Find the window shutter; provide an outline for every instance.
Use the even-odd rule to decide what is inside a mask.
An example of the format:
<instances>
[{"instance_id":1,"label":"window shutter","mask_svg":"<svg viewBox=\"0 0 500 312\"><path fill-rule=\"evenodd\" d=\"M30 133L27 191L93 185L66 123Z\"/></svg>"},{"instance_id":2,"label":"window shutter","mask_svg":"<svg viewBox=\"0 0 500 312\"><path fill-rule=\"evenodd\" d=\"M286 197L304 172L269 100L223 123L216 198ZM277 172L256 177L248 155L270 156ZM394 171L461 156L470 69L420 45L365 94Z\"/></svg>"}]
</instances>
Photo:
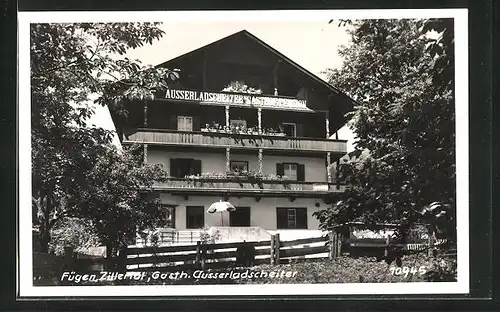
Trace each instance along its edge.
<instances>
[{"instance_id":1,"label":"window shutter","mask_svg":"<svg viewBox=\"0 0 500 312\"><path fill-rule=\"evenodd\" d=\"M277 163L276 166L276 174L280 176L283 176L284 174L284 167L283 163Z\"/></svg>"},{"instance_id":2,"label":"window shutter","mask_svg":"<svg viewBox=\"0 0 500 312\"><path fill-rule=\"evenodd\" d=\"M177 116L173 115L171 116L170 117L170 129L172 130L176 130L178 129L177 120Z\"/></svg>"},{"instance_id":3,"label":"window shutter","mask_svg":"<svg viewBox=\"0 0 500 312\"><path fill-rule=\"evenodd\" d=\"M288 227L287 218L287 209L285 208L276 208L277 230L278 229L285 229Z\"/></svg>"},{"instance_id":4,"label":"window shutter","mask_svg":"<svg viewBox=\"0 0 500 312\"><path fill-rule=\"evenodd\" d=\"M191 174L198 175L202 174L201 173L201 160L195 159L193 159L191 169Z\"/></svg>"},{"instance_id":5,"label":"window shutter","mask_svg":"<svg viewBox=\"0 0 500 312\"><path fill-rule=\"evenodd\" d=\"M305 166L302 164L298 164L297 167L297 181L305 181Z\"/></svg>"},{"instance_id":6,"label":"window shutter","mask_svg":"<svg viewBox=\"0 0 500 312\"><path fill-rule=\"evenodd\" d=\"M296 228L299 229L307 229L307 208L296 208Z\"/></svg>"},{"instance_id":7,"label":"window shutter","mask_svg":"<svg viewBox=\"0 0 500 312\"><path fill-rule=\"evenodd\" d=\"M296 124L296 136L299 137L304 137L304 129L303 124Z\"/></svg>"},{"instance_id":8,"label":"window shutter","mask_svg":"<svg viewBox=\"0 0 500 312\"><path fill-rule=\"evenodd\" d=\"M200 116L194 116L193 119L193 131L201 131L200 122Z\"/></svg>"}]
</instances>

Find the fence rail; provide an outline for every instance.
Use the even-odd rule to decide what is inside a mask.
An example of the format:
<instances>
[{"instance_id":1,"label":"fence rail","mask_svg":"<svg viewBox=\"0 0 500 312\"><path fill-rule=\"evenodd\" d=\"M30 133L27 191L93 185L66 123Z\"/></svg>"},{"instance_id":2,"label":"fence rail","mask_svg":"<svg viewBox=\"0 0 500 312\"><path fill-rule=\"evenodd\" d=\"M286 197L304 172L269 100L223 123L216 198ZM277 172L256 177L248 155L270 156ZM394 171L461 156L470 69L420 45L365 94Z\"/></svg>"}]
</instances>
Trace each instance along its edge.
<instances>
[{"instance_id":1,"label":"fence rail","mask_svg":"<svg viewBox=\"0 0 500 312\"><path fill-rule=\"evenodd\" d=\"M239 248L246 246L252 246L255 250L253 254L255 258L254 263L261 263L265 262L275 264L279 263L281 258L288 258L326 253L329 253L331 257L340 255L340 250L336 249L336 255L332 254L334 249L326 244L329 240L328 236L303 239L299 239L291 241L279 241L279 234L271 235L271 240L267 241L203 244L199 242L195 245L152 247L131 247L122 249L120 253L121 262L121 266L130 270L141 269L145 269L144 265L156 268L163 266L175 266L180 264L187 265L192 264L203 267L209 266L215 262L218 263L223 262L227 264L234 264L237 259ZM319 242L320 246L309 246L310 244L318 244ZM133 268L130 266L138 266Z\"/></svg>"}]
</instances>

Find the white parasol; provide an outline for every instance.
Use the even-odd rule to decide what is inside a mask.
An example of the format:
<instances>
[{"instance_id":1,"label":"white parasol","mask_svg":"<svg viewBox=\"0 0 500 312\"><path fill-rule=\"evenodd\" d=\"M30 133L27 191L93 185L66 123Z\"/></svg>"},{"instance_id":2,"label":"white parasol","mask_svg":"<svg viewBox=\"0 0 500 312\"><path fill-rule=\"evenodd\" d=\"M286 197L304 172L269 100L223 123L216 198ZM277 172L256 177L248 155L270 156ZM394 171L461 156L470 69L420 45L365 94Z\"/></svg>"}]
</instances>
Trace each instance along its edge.
<instances>
[{"instance_id":1,"label":"white parasol","mask_svg":"<svg viewBox=\"0 0 500 312\"><path fill-rule=\"evenodd\" d=\"M207 212L210 213L220 212L221 214L221 220L223 226L223 217L222 213L227 211L232 212L230 211L235 211L236 209L231 203L224 201L224 203L221 199L219 202L216 202L211 205L208 209Z\"/></svg>"}]
</instances>

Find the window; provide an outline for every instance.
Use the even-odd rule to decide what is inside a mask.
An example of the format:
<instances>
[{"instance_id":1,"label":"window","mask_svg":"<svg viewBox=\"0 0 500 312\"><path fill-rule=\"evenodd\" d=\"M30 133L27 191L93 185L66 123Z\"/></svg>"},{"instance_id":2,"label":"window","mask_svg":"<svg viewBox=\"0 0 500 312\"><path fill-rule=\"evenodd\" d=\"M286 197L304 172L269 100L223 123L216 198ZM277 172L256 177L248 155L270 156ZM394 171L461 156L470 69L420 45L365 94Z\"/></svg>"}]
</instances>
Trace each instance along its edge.
<instances>
[{"instance_id":1,"label":"window","mask_svg":"<svg viewBox=\"0 0 500 312\"><path fill-rule=\"evenodd\" d=\"M172 177L183 178L189 175L197 175L201 174L201 160L184 158L171 158L170 161L170 176Z\"/></svg>"},{"instance_id":2,"label":"window","mask_svg":"<svg viewBox=\"0 0 500 312\"><path fill-rule=\"evenodd\" d=\"M296 128L296 124L294 123L282 123L283 131L286 135L287 136L292 137L296 137L297 135Z\"/></svg>"},{"instance_id":3,"label":"window","mask_svg":"<svg viewBox=\"0 0 500 312\"><path fill-rule=\"evenodd\" d=\"M188 116L178 116L177 119L177 130L182 131L193 131L193 118Z\"/></svg>"},{"instance_id":4,"label":"window","mask_svg":"<svg viewBox=\"0 0 500 312\"><path fill-rule=\"evenodd\" d=\"M277 207L277 229L307 229L307 208L283 208Z\"/></svg>"},{"instance_id":5,"label":"window","mask_svg":"<svg viewBox=\"0 0 500 312\"><path fill-rule=\"evenodd\" d=\"M204 226L204 215L205 211L203 206L186 206L186 228L191 229L196 229L203 228Z\"/></svg>"},{"instance_id":6,"label":"window","mask_svg":"<svg viewBox=\"0 0 500 312\"><path fill-rule=\"evenodd\" d=\"M175 228L175 206L165 205L163 205L163 206L165 213L165 227L170 228Z\"/></svg>"},{"instance_id":7,"label":"window","mask_svg":"<svg viewBox=\"0 0 500 312\"><path fill-rule=\"evenodd\" d=\"M303 164L293 163L277 163L276 168L276 174L280 176L287 176L289 179L297 181L305 181L305 167Z\"/></svg>"},{"instance_id":8,"label":"window","mask_svg":"<svg viewBox=\"0 0 500 312\"><path fill-rule=\"evenodd\" d=\"M237 172L248 171L248 161L230 161L230 168L231 172Z\"/></svg>"},{"instance_id":9,"label":"window","mask_svg":"<svg viewBox=\"0 0 500 312\"><path fill-rule=\"evenodd\" d=\"M283 164L284 168L284 175L286 176L292 180L297 180L297 164L291 164L285 163Z\"/></svg>"},{"instance_id":10,"label":"window","mask_svg":"<svg viewBox=\"0 0 500 312\"><path fill-rule=\"evenodd\" d=\"M230 226L245 227L251 226L250 225L250 207L234 207L237 209L234 211L230 212Z\"/></svg>"}]
</instances>

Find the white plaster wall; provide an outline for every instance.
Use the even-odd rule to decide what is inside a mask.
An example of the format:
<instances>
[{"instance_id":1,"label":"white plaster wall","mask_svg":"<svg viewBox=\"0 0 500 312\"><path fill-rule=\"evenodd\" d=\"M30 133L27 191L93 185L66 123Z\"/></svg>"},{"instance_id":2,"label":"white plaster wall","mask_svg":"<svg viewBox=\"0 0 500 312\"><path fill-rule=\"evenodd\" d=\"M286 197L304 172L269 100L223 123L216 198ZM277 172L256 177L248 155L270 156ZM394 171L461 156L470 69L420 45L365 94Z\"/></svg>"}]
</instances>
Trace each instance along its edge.
<instances>
[{"instance_id":1,"label":"white plaster wall","mask_svg":"<svg viewBox=\"0 0 500 312\"><path fill-rule=\"evenodd\" d=\"M166 169L170 170L170 158L190 158L202 160L202 173L218 172L222 173L225 172L226 158L224 152L215 153L203 152L205 153L193 152L168 152L156 150L150 150L148 153L147 162L153 164L163 164ZM269 155L263 154L263 172L270 174L276 174L276 164L286 162L305 164L305 181L326 182L326 171L325 162L323 158L301 157L292 157ZM258 161L257 150L255 153L243 154L231 153L231 160L249 161L249 170L258 170Z\"/></svg>"},{"instance_id":2,"label":"white plaster wall","mask_svg":"<svg viewBox=\"0 0 500 312\"><path fill-rule=\"evenodd\" d=\"M297 198L293 203L287 198L262 198L258 203L254 198L248 197L236 198L238 197L230 197L229 202L236 206L243 206L250 207L250 225L260 227L269 230L276 230L277 225L276 214L276 207L302 208L303 207L307 208L308 221L308 229L313 230L317 230L319 226L319 221L312 214L316 211L328 208L321 199L315 199ZM204 206L206 211L212 203L221 200L221 197L209 196L191 196L186 200L180 196L173 196L169 194L163 193L161 197L162 202L166 204L173 204L178 205L176 208L176 229L181 230L186 230L186 206ZM222 225L221 217L220 213L211 214L205 213L205 227L218 226ZM222 215L224 226L229 226L229 213L223 213ZM319 203L319 207L315 207L315 203Z\"/></svg>"}]
</instances>

